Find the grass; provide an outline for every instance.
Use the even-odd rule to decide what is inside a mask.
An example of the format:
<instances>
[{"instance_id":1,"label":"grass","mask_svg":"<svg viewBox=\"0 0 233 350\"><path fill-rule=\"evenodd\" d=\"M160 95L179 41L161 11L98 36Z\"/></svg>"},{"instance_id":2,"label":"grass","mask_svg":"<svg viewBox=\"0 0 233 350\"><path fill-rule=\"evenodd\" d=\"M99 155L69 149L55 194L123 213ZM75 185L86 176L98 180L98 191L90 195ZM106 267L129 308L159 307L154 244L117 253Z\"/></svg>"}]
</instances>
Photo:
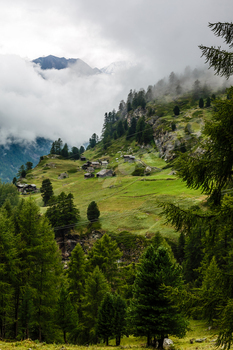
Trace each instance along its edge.
<instances>
[{"instance_id":1,"label":"grass","mask_svg":"<svg viewBox=\"0 0 233 350\"><path fill-rule=\"evenodd\" d=\"M203 321L196 321L190 320L190 329L184 338L180 339L176 337L170 337L173 341L174 345L171 349L179 350L207 350L215 348L215 341L217 337L216 331L208 328L208 325ZM29 340L23 340L25 341L9 342L0 341L0 346L1 350L26 350L30 349L35 350L78 350L85 350L88 348L85 346L81 346L66 344L52 344L40 343ZM145 349L146 345L146 337L141 337L139 338L131 336L128 337L124 336L121 341L121 346L117 347L115 345L115 339L110 340L110 346L106 347L104 344L92 345L89 346L88 349L93 350L97 349L100 350L106 350L113 347L116 349L126 349L135 348L139 350L141 349ZM195 342L195 339L202 339L206 338L205 342L199 343ZM190 339L193 339L193 344L190 343Z\"/></svg>"},{"instance_id":2,"label":"grass","mask_svg":"<svg viewBox=\"0 0 233 350\"><path fill-rule=\"evenodd\" d=\"M70 160L45 158L30 174L30 182L35 184L40 189L43 180L47 178L51 180L55 195L59 194L63 191L67 193L71 192L74 197L74 203L80 211L81 220L76 227L77 233L85 227L88 223L86 215L87 207L92 200L96 201L101 212L100 221L102 229L108 232L119 232L126 231L137 234L142 235L159 231L166 237L172 237L176 238L177 234L172 227L165 225L164 219L161 219L161 210L158 206L159 201L171 200L178 203L193 204L200 200L200 192L186 188L185 184L178 178L174 175L170 175L171 169L161 169L166 165L165 161L158 157L158 152L152 148L148 150L140 149L134 153L137 159L141 159L145 164L160 169L149 176L130 176L135 168L136 163L125 163L122 156L124 153L118 150L120 143L118 139L118 147L114 154L104 156L108 158L110 167L115 167L116 176L109 178L98 178L84 179L84 175L85 171L81 168L84 163L79 160ZM43 205L41 194L37 193L32 195L35 200L40 207L43 214L47 210ZM98 147L96 150L90 150L88 158L92 160L96 160L94 155L99 153ZM68 173L68 178L62 180L58 180L58 176L64 172ZM122 147L129 146L121 143ZM131 147L137 147L131 144Z\"/></svg>"}]
</instances>

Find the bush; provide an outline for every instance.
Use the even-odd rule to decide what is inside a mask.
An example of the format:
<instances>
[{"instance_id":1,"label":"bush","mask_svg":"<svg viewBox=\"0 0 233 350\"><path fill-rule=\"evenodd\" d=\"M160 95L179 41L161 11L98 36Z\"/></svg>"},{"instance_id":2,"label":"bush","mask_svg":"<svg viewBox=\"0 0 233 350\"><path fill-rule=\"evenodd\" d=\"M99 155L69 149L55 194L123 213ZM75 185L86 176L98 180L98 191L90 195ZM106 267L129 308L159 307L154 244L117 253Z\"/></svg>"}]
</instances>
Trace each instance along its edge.
<instances>
[{"instance_id":1,"label":"bush","mask_svg":"<svg viewBox=\"0 0 233 350\"><path fill-rule=\"evenodd\" d=\"M134 176L144 176L144 168L136 168L132 173L131 175Z\"/></svg>"}]
</instances>

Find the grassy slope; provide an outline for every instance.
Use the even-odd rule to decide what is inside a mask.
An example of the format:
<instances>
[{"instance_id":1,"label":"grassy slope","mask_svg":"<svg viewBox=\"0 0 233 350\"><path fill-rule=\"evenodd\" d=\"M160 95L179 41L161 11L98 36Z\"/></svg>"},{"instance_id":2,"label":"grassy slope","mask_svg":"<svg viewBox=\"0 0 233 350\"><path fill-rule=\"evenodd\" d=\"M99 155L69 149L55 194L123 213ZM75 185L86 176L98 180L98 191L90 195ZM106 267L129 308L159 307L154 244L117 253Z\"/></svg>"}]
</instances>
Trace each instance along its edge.
<instances>
[{"instance_id":1,"label":"grassy slope","mask_svg":"<svg viewBox=\"0 0 233 350\"><path fill-rule=\"evenodd\" d=\"M182 340L174 337L171 337L174 343L174 349L187 350L187 349L192 350L196 349L200 350L204 350L215 349L216 332L213 330L208 330L208 326L202 321L190 321L190 329ZM39 350L61 350L59 349L68 350L76 349L83 350L88 348L85 346L70 345L68 344L61 346L61 344L53 344L37 343L33 341L29 340L24 340L26 341L10 342L12 343L0 341L0 346L1 350L13 350L11 349L24 350L32 349ZM131 337L124 337L121 342L121 347L113 347L119 349L126 349L131 348L144 349L146 344L146 338L142 337L140 338L136 338L129 336ZM91 346L87 347L91 350L96 349L110 349L103 344L100 344ZM193 344L190 344L190 339L201 339L206 338L205 342L201 343L193 342ZM110 340L110 346L115 345L115 340Z\"/></svg>"},{"instance_id":2,"label":"grassy slope","mask_svg":"<svg viewBox=\"0 0 233 350\"><path fill-rule=\"evenodd\" d=\"M165 200L172 200L184 205L191 202L195 202L202 198L200 191L196 191L186 188L185 184L178 178L174 175L170 175L171 169L162 169L166 164L165 160L160 159L155 149L151 148L149 152L137 147L133 144L131 145L132 149L128 149L129 145L122 139L116 141L116 146L112 145L108 152L104 157L109 159L109 166L114 168L117 175L115 177L102 179L96 178L88 179L84 179L84 172L81 168L83 162L79 161L46 158L29 174L26 180L29 183L35 183L39 189L44 178L50 178L56 196L63 191L67 193L71 192L74 196L74 203L80 211L81 217L81 221L76 228L77 230L87 224L86 213L88 204L93 200L97 202L101 213L100 222L103 230L115 232L127 231L143 235L159 231L166 236L174 237L177 235L172 228L164 224L164 220L159 215L161 210L158 206L158 201ZM122 155L129 152L126 151L131 151L136 157L148 165L161 169L161 171L155 171L151 176L138 177L130 176L136 164L124 163ZM100 153L98 146L95 150L91 150L86 152L87 157L92 160L97 160ZM40 193L32 195L40 207L43 214L46 209L43 204ZM65 171L69 173L69 179L58 180L59 174ZM47 167L44 165L52 163L54 164Z\"/></svg>"}]
</instances>

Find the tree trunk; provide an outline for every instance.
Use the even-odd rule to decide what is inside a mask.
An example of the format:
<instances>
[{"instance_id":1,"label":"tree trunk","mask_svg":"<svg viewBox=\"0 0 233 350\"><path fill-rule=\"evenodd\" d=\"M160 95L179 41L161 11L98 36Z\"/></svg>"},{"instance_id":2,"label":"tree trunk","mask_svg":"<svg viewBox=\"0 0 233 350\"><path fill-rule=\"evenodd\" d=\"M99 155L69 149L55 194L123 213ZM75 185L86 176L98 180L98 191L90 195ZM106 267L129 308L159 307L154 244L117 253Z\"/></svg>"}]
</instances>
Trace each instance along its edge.
<instances>
[{"instance_id":1,"label":"tree trunk","mask_svg":"<svg viewBox=\"0 0 233 350\"><path fill-rule=\"evenodd\" d=\"M159 349L163 349L164 337L165 336L161 336L161 337L158 341L158 347Z\"/></svg>"},{"instance_id":2,"label":"tree trunk","mask_svg":"<svg viewBox=\"0 0 233 350\"><path fill-rule=\"evenodd\" d=\"M109 344L109 339L110 338L106 337L106 346L110 345Z\"/></svg>"},{"instance_id":3,"label":"tree trunk","mask_svg":"<svg viewBox=\"0 0 233 350\"><path fill-rule=\"evenodd\" d=\"M121 338L120 336L116 336L116 346L120 346Z\"/></svg>"},{"instance_id":4,"label":"tree trunk","mask_svg":"<svg viewBox=\"0 0 233 350\"><path fill-rule=\"evenodd\" d=\"M149 333L147 336L147 346L150 346L151 342L151 336Z\"/></svg>"},{"instance_id":5,"label":"tree trunk","mask_svg":"<svg viewBox=\"0 0 233 350\"><path fill-rule=\"evenodd\" d=\"M66 331L63 331L64 340L65 344L67 344L66 333Z\"/></svg>"}]
</instances>

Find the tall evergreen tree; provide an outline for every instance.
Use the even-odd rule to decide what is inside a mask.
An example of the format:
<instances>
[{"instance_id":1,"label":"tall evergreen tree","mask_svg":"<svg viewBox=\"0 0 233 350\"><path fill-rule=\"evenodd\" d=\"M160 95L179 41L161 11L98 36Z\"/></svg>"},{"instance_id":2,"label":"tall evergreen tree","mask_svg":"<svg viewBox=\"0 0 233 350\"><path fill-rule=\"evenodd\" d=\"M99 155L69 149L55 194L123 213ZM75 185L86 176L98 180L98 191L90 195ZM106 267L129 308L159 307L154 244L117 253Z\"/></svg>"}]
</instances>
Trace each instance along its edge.
<instances>
[{"instance_id":1,"label":"tall evergreen tree","mask_svg":"<svg viewBox=\"0 0 233 350\"><path fill-rule=\"evenodd\" d=\"M96 241L88 255L88 263L91 270L97 266L98 266L112 286L113 288L117 282L118 276L118 261L122 254L117 246L117 243L110 238L106 233L100 239Z\"/></svg>"},{"instance_id":2,"label":"tall evergreen tree","mask_svg":"<svg viewBox=\"0 0 233 350\"><path fill-rule=\"evenodd\" d=\"M98 266L96 266L92 273L89 274L86 279L84 296L82 300L82 320L83 328L80 335L80 340L83 342L89 342L96 343L97 341L96 327L98 314L98 309L103 299L105 294L110 291L110 287L106 279L103 274L100 270Z\"/></svg>"},{"instance_id":3,"label":"tall evergreen tree","mask_svg":"<svg viewBox=\"0 0 233 350\"><path fill-rule=\"evenodd\" d=\"M81 314L82 298L84 294L85 281L87 272L86 271L86 260L84 252L80 244L78 243L77 243L71 254L71 255L67 271L66 272L68 284L68 292L69 290L71 300L76 309L79 316L80 318Z\"/></svg>"},{"instance_id":4,"label":"tall evergreen tree","mask_svg":"<svg viewBox=\"0 0 233 350\"><path fill-rule=\"evenodd\" d=\"M94 201L93 201L88 205L87 212L87 217L90 222L93 222L98 221L99 215L100 217L100 213L97 203Z\"/></svg>"},{"instance_id":5,"label":"tall evergreen tree","mask_svg":"<svg viewBox=\"0 0 233 350\"><path fill-rule=\"evenodd\" d=\"M202 56L206 56L206 62L209 62L209 67L213 67L217 74L224 76L228 78L232 75L233 71L232 72L233 62L233 53L225 50L221 50L221 46L217 48L213 46L209 47L202 45L199 46L202 51ZM225 43L228 44L230 48L232 48L233 36L233 23L223 23L220 22L216 23L209 23L209 26L216 36L224 38Z\"/></svg>"},{"instance_id":6,"label":"tall evergreen tree","mask_svg":"<svg viewBox=\"0 0 233 350\"><path fill-rule=\"evenodd\" d=\"M109 344L109 339L114 333L113 323L114 317L114 299L112 294L110 293L106 293L100 305L98 310L97 327L97 333L100 338L104 339L105 342L107 347Z\"/></svg>"},{"instance_id":7,"label":"tall evergreen tree","mask_svg":"<svg viewBox=\"0 0 233 350\"><path fill-rule=\"evenodd\" d=\"M42 182L42 187L41 185L40 191L41 191L44 204L44 206L48 206L47 205L49 201L53 195L54 194L53 191L52 183L51 183L50 179L44 179Z\"/></svg>"},{"instance_id":8,"label":"tall evergreen tree","mask_svg":"<svg viewBox=\"0 0 233 350\"><path fill-rule=\"evenodd\" d=\"M137 336L147 336L147 344L150 345L152 337L158 338L159 348L163 348L163 344L164 338L170 334L180 337L184 336L187 328L187 324L176 305L169 300L168 296L164 290L164 286L169 286L173 288L182 288L181 270L171 262L168 252L164 247L160 247L156 250L152 245L143 254L141 262L139 266L134 285L134 290L133 297L130 308L130 320L133 334Z\"/></svg>"}]
</instances>

